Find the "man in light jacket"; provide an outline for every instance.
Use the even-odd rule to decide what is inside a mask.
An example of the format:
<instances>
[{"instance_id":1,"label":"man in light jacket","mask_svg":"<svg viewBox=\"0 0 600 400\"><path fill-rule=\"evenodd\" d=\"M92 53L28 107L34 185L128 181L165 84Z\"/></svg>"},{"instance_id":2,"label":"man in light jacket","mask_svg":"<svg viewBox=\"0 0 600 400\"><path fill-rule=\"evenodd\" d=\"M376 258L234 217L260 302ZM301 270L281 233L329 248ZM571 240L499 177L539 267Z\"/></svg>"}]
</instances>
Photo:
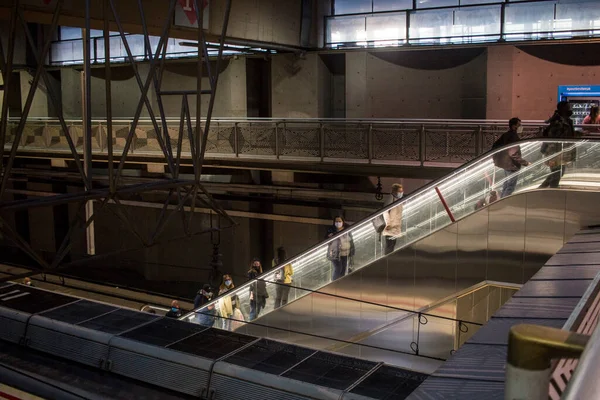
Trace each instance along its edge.
<instances>
[{"instance_id":1,"label":"man in light jacket","mask_svg":"<svg viewBox=\"0 0 600 400\"><path fill-rule=\"evenodd\" d=\"M402 212L403 210L402 205L398 205L385 212L383 215L386 225L382 233L385 239L385 243L384 254L386 255L391 253L394 251L397 239L401 235L402 221ZM397 183L392 185L391 193L385 203L386 207L400 200L403 196L403 186Z\"/></svg>"}]
</instances>

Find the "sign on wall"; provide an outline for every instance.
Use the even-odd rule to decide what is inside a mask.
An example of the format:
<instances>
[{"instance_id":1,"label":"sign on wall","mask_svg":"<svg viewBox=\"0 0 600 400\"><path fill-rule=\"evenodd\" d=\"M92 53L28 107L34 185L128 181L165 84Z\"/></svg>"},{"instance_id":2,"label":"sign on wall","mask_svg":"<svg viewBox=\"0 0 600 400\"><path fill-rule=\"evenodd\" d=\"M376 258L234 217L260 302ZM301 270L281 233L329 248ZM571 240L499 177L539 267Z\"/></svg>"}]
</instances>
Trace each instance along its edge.
<instances>
[{"instance_id":1,"label":"sign on wall","mask_svg":"<svg viewBox=\"0 0 600 400\"><path fill-rule=\"evenodd\" d=\"M600 97L600 85L563 85L558 87L558 97L559 101L563 100L570 97Z\"/></svg>"},{"instance_id":2,"label":"sign on wall","mask_svg":"<svg viewBox=\"0 0 600 400\"><path fill-rule=\"evenodd\" d=\"M203 27L206 31L209 27L209 4L208 0L187 0L178 0L175 11L175 18L174 23L176 26L187 27L192 27L194 28L198 26L195 5L195 3L202 4L204 8L203 21Z\"/></svg>"}]
</instances>

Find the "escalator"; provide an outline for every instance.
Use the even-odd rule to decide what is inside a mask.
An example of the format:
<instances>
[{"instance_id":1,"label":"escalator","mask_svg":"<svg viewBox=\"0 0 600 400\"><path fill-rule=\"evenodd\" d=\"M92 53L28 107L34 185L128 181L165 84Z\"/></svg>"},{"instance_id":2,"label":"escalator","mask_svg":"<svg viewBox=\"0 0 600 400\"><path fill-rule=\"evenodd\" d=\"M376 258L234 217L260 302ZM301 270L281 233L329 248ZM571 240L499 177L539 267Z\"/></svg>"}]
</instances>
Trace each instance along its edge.
<instances>
[{"instance_id":1,"label":"escalator","mask_svg":"<svg viewBox=\"0 0 600 400\"><path fill-rule=\"evenodd\" d=\"M287 305L275 309L274 304L278 285L275 275L280 266L227 293L227 297L235 299L247 322L250 308L250 287L260 281L265 282L269 295L266 306L252 323L232 323L217 315L215 327L234 329L238 332L280 340L320 349L340 348L338 340L353 340L357 344L336 350L349 355L386 362L422 372L431 372L435 365L424 363L421 356L444 359L454 347L438 345L461 330L457 306L438 310L440 318L423 318L419 312L442 300L481 282L492 281L510 285L524 283L582 226L600 223L600 213L597 208L600 179L600 141L590 140L529 140L520 143L523 157L531 163L517 172L518 184L513 195L494 200L494 192L499 194L509 178L493 164L492 157L507 148L497 149L463 166L456 171L345 230L342 234L352 234L356 249L351 273L335 281L331 280L331 263L327 258L327 250L334 237L319 244L290 260L294 273ZM385 256L380 236L374 229L373 220L387 210L402 206L402 230L393 253ZM548 162L563 162L570 161L558 188L539 190L539 185L549 176ZM219 298L182 318L196 323L200 314L210 314L209 307L218 310L224 298ZM560 151L551 155L542 155L540 149L546 143L556 144Z\"/></svg>"}]
</instances>

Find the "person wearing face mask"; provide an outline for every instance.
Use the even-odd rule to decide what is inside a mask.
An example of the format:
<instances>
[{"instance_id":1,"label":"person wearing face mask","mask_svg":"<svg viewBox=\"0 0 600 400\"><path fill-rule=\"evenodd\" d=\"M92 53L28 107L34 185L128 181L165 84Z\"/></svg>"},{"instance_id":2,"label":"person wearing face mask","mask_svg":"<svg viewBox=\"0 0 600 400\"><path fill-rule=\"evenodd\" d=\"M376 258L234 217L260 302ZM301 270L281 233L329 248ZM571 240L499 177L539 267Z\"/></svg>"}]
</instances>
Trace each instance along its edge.
<instances>
[{"instance_id":1,"label":"person wearing face mask","mask_svg":"<svg viewBox=\"0 0 600 400\"><path fill-rule=\"evenodd\" d=\"M288 300L294 272L291 264L288 263L276 272L275 276L276 284L277 282L274 308L278 308L287 304ZM273 261L273 266L280 265L287 261L287 253L283 247L279 247L277 250L277 257Z\"/></svg>"},{"instance_id":2,"label":"person wearing face mask","mask_svg":"<svg viewBox=\"0 0 600 400\"><path fill-rule=\"evenodd\" d=\"M349 264L351 265L355 250L353 239L351 232L347 232L349 233L339 236L329 244L328 248L327 257L332 263L333 268L332 275L332 280L335 280L345 275ZM327 238L329 238L343 231L347 226L344 220L341 216L334 217L333 225L328 229Z\"/></svg>"},{"instance_id":3,"label":"person wearing face mask","mask_svg":"<svg viewBox=\"0 0 600 400\"><path fill-rule=\"evenodd\" d=\"M257 318L260 312L266 306L266 300L269 296L267 290L265 280L257 280L249 286L250 309L249 321L251 321ZM256 258L252 261L250 270L248 272L248 280L255 280L263 271L261 262Z\"/></svg>"},{"instance_id":4,"label":"person wearing face mask","mask_svg":"<svg viewBox=\"0 0 600 400\"><path fill-rule=\"evenodd\" d=\"M504 170L505 179L502 189L501 198L511 195L515 190L519 174L515 173L520 170L522 166L526 166L530 163L522 158L520 146L515 146L508 149L498 152L493 155L493 159L494 165ZM520 135L523 131L523 127L519 118L515 117L509 120L509 130L502 135L492 146L492 150L520 141Z\"/></svg>"},{"instance_id":5,"label":"person wearing face mask","mask_svg":"<svg viewBox=\"0 0 600 400\"><path fill-rule=\"evenodd\" d=\"M171 304L171 309L167 312L165 316L169 318L180 318L182 314L179 304L177 300L173 300Z\"/></svg>"},{"instance_id":6,"label":"person wearing face mask","mask_svg":"<svg viewBox=\"0 0 600 400\"><path fill-rule=\"evenodd\" d=\"M194 309L200 308L211 301L214 293L214 289L208 284L204 284L202 289L198 291L196 297L194 301ZM205 326L212 327L214 323L216 311L215 305L214 304L207 306L207 309L203 310L202 313L198 313L197 316L198 323Z\"/></svg>"},{"instance_id":7,"label":"person wearing face mask","mask_svg":"<svg viewBox=\"0 0 600 400\"><path fill-rule=\"evenodd\" d=\"M231 319L233 315L233 302L232 297L228 296L222 296L218 303L218 311L222 321L222 325L223 329L227 330L231 330ZM223 281L219 288L219 296L227 292L235 287L233 283L232 277L228 274L223 274Z\"/></svg>"},{"instance_id":8,"label":"person wearing face mask","mask_svg":"<svg viewBox=\"0 0 600 400\"><path fill-rule=\"evenodd\" d=\"M382 232L382 235L385 239L384 255L387 255L393 252L395 248L397 237L401 235L403 206L400 204L383 213L383 217L385 221L385 227ZM403 185L396 183L391 186L392 187L390 196L386 199L385 206L386 207L400 200L403 196Z\"/></svg>"},{"instance_id":9,"label":"person wearing face mask","mask_svg":"<svg viewBox=\"0 0 600 400\"><path fill-rule=\"evenodd\" d=\"M563 152L563 143L544 143L541 148L542 154L547 158L546 163L550 168L550 173L539 188L558 188L561 179L564 174L567 164L573 161L576 155L574 151ZM550 119L546 121L549 125L544 129L543 136L550 138L559 138L564 139L573 138L576 136L571 116L574 114L568 101L562 101L557 104L557 108L554 114ZM554 157L548 157L556 154L558 154Z\"/></svg>"}]
</instances>

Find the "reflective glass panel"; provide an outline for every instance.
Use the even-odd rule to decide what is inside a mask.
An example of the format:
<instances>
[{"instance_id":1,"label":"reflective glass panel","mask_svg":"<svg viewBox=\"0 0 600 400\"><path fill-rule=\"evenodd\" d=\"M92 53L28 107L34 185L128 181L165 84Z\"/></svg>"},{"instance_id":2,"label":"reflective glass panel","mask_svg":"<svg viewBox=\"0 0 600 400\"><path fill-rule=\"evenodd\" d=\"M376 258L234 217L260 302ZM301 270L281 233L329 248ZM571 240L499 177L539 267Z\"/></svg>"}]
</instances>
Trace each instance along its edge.
<instances>
[{"instance_id":1,"label":"reflective glass panel","mask_svg":"<svg viewBox=\"0 0 600 400\"><path fill-rule=\"evenodd\" d=\"M541 3L511 4L506 6L505 11L505 34L507 39L512 40L517 40L534 39L548 37L548 32L553 31L554 9L554 5L551 1L550 3Z\"/></svg>"},{"instance_id":2,"label":"reflective glass panel","mask_svg":"<svg viewBox=\"0 0 600 400\"><path fill-rule=\"evenodd\" d=\"M328 20L327 33L328 43L362 42L366 40L366 18L361 16L357 17L336 17Z\"/></svg>"},{"instance_id":3,"label":"reflective glass panel","mask_svg":"<svg viewBox=\"0 0 600 400\"><path fill-rule=\"evenodd\" d=\"M375 45L386 45L386 46L398 44L397 41L406 39L406 13L394 14L376 15L367 17L367 41L376 41ZM392 42L396 40L396 44Z\"/></svg>"},{"instance_id":4,"label":"reflective glass panel","mask_svg":"<svg viewBox=\"0 0 600 400\"><path fill-rule=\"evenodd\" d=\"M334 11L336 15L346 14L361 13L367 13L372 12L372 0L335 0L334 5Z\"/></svg>"},{"instance_id":5,"label":"reflective glass panel","mask_svg":"<svg viewBox=\"0 0 600 400\"><path fill-rule=\"evenodd\" d=\"M459 4L459 0L417 0L417 1L416 5L418 9L423 8L434 8L441 7L454 6L458 6Z\"/></svg>"},{"instance_id":6,"label":"reflective glass panel","mask_svg":"<svg viewBox=\"0 0 600 400\"><path fill-rule=\"evenodd\" d=\"M401 10L412 9L413 5L413 0L373 0L373 11L377 12L384 11L394 11Z\"/></svg>"}]
</instances>

